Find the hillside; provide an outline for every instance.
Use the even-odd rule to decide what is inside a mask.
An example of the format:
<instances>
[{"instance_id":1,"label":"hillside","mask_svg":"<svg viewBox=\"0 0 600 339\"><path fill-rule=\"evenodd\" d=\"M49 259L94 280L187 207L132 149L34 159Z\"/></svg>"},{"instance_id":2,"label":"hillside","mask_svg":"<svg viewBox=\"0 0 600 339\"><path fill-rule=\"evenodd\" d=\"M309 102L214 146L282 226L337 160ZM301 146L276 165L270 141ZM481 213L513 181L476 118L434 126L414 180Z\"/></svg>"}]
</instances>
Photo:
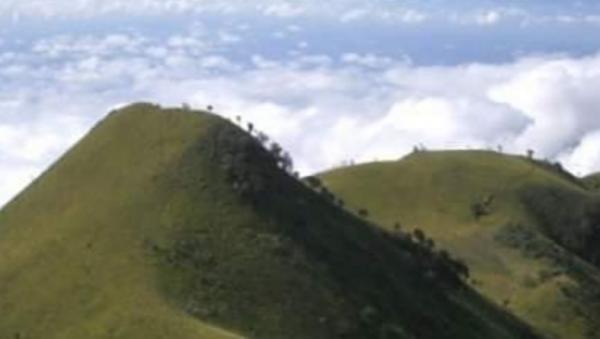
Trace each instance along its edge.
<instances>
[{"instance_id":1,"label":"hillside","mask_svg":"<svg viewBox=\"0 0 600 339\"><path fill-rule=\"evenodd\" d=\"M593 190L599 190L600 188L600 173L593 173L582 178L583 183L590 189Z\"/></svg>"},{"instance_id":2,"label":"hillside","mask_svg":"<svg viewBox=\"0 0 600 339\"><path fill-rule=\"evenodd\" d=\"M438 245L449 249L450 253L465 260L471 269L471 284L484 295L528 322L551 338L600 338L600 276L598 256L598 198L578 180L557 166L520 157L482 151L446 151L442 152L418 152L396 162L381 162L338 169L321 175L324 185L342 199L351 210L365 209L374 221L393 233L399 228L406 230L421 229L431 236Z\"/></svg>"},{"instance_id":3,"label":"hillside","mask_svg":"<svg viewBox=\"0 0 600 339\"><path fill-rule=\"evenodd\" d=\"M112 113L51 168L0 212L0 337L25 339L138 338L220 339L241 337L262 338L535 338L530 329L468 288L451 268L457 262L408 238L391 236L341 209L282 170L278 159L247 134L225 120L204 112L164 109L148 104L136 104Z\"/></svg>"}]
</instances>

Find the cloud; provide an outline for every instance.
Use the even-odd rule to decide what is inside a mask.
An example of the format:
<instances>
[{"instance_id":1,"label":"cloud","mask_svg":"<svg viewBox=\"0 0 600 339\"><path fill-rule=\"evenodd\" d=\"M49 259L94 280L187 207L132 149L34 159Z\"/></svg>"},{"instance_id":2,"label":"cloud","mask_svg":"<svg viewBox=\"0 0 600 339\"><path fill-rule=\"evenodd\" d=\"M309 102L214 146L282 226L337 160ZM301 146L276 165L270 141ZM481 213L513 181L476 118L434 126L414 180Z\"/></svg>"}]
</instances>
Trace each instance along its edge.
<instances>
[{"instance_id":1,"label":"cloud","mask_svg":"<svg viewBox=\"0 0 600 339\"><path fill-rule=\"evenodd\" d=\"M0 173L0 201L5 201L45 168L80 137L111 108L126 102L142 100L174 105L187 102L196 107L215 106L217 112L229 117L240 115L278 140L292 152L301 171L305 174L325 169L347 160L398 159L419 143L431 148L495 147L501 143L505 150L522 154L531 147L538 156L562 161L570 169L583 173L600 170L600 116L597 112L600 102L595 90L600 87L600 54L586 57L550 56L528 57L502 64L465 63L461 65L439 66L415 65L407 58L349 51L327 54L312 52L307 42L304 49L286 57L257 54L237 57L226 49L243 42L232 36L207 33L201 28L188 31L178 31L162 36L149 36L133 32L99 34L59 35L26 42L18 48L0 50ZM287 32L295 34L303 30L286 22Z\"/></svg>"},{"instance_id":2,"label":"cloud","mask_svg":"<svg viewBox=\"0 0 600 339\"><path fill-rule=\"evenodd\" d=\"M526 23L547 22L566 22L574 24L598 23L598 7L592 2L573 2L549 3L513 1L501 6L491 4L487 1L457 1L447 5L431 1L409 2L342 0L321 1L313 0L256 0L252 1L240 0L141 0L137 1L123 0L26 0L3 0L0 4L0 16L15 23L30 19L45 18L67 18L74 19L121 16L158 16L162 17L176 15L238 15L270 16L279 18L312 17L335 19L345 22L360 20L382 20L395 23L412 24L428 21L440 22L444 21L484 25L494 24L504 17L518 18Z\"/></svg>"},{"instance_id":3,"label":"cloud","mask_svg":"<svg viewBox=\"0 0 600 339\"><path fill-rule=\"evenodd\" d=\"M340 15L340 21L343 22L350 22L356 20L361 19L368 15L368 11L365 9L352 9Z\"/></svg>"},{"instance_id":4,"label":"cloud","mask_svg":"<svg viewBox=\"0 0 600 339\"><path fill-rule=\"evenodd\" d=\"M263 13L268 16L285 17L283 18L299 16L304 13L304 8L300 5L293 5L290 3L283 2L280 3L269 5L264 8Z\"/></svg>"},{"instance_id":5,"label":"cloud","mask_svg":"<svg viewBox=\"0 0 600 339\"><path fill-rule=\"evenodd\" d=\"M480 25L492 25L498 23L501 19L501 15L499 12L492 10L486 12L478 14L475 18L475 22Z\"/></svg>"}]
</instances>

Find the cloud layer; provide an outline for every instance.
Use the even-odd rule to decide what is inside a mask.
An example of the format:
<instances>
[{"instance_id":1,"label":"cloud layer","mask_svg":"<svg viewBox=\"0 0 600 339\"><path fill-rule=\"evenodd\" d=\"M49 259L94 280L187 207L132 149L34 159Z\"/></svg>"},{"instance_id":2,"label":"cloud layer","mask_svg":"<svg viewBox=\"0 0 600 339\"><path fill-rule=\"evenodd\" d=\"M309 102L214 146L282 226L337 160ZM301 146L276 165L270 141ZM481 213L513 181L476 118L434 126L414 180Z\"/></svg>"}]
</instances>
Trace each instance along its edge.
<instances>
[{"instance_id":1,"label":"cloud layer","mask_svg":"<svg viewBox=\"0 0 600 339\"><path fill-rule=\"evenodd\" d=\"M256 15L284 18L303 17L320 17L335 18L344 22L360 20L382 20L390 22L421 23L428 21L448 21L461 24L492 25L507 22L528 25L543 22L574 24L581 23L600 24L600 15L595 15L600 9L600 5L592 1L564 1L558 2L509 0L496 3L484 0L458 0L448 3L433 0L401 1L372 0L367 2L358 0L331 0L327 2L312 0L169 0L28 0L5 0L0 3L0 17L9 18L16 22L30 18L44 18L48 19L61 18L88 18L119 15L136 16L166 16L176 14L231 14Z\"/></svg>"},{"instance_id":2,"label":"cloud layer","mask_svg":"<svg viewBox=\"0 0 600 339\"><path fill-rule=\"evenodd\" d=\"M552 56L522 58L506 64L490 65L472 63L453 66L417 66L407 60L369 54L316 55L299 51L282 61L258 55L235 61L217 52L238 40L213 37L212 41L196 29L193 34L177 34L158 39L131 34L60 36L35 41L19 51L6 51L0 54L0 108L0 201L6 201L78 139L112 107L129 101L146 100L173 106L186 102L198 107L214 105L219 113L229 117L240 115L271 135L292 151L303 174L332 167L351 159L358 161L399 158L420 143L430 148L502 147L506 151L523 153L529 148L536 150L538 156L562 161L570 169L582 175L600 169L600 100L595 91L600 85L600 55L579 58Z\"/></svg>"},{"instance_id":3,"label":"cloud layer","mask_svg":"<svg viewBox=\"0 0 600 339\"><path fill-rule=\"evenodd\" d=\"M215 106L218 113L228 117L241 116L280 141L294 156L299 169L305 174L329 168L345 162L400 158L418 144L431 148L498 148L522 154L533 148L538 156L561 161L578 175L600 170L600 98L595 93L600 83L600 44L593 37L600 23L600 7L590 2L550 4L546 1L508 1L498 6L486 1L462 0L445 7L438 1L405 1L400 4L384 0L285 1L199 0L82 0L22 1L10 0L0 2L0 205L7 201L52 163L112 108L133 101L149 101L178 106L185 102L197 107Z\"/></svg>"}]
</instances>

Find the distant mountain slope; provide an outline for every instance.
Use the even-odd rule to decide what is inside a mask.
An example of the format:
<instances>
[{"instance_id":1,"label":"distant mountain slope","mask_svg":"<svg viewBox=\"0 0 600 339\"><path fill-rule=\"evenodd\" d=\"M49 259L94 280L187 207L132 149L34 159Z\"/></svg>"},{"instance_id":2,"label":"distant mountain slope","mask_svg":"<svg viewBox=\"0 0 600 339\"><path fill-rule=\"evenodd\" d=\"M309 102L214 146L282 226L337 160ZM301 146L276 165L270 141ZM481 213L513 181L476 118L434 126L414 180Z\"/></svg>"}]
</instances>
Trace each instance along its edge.
<instances>
[{"instance_id":1,"label":"distant mountain slope","mask_svg":"<svg viewBox=\"0 0 600 339\"><path fill-rule=\"evenodd\" d=\"M0 213L0 338L43 339L117 338L128 339L176 338L180 339L249 337L258 338L535 338L530 329L504 312L487 303L448 271L447 258L404 238L392 237L342 210L278 168L278 157L264 150L257 141L227 121L207 113L182 110L164 110L149 104L137 104L113 113Z\"/></svg>"},{"instance_id":2,"label":"distant mountain slope","mask_svg":"<svg viewBox=\"0 0 600 339\"><path fill-rule=\"evenodd\" d=\"M600 271L591 264L598 264L598 242L594 237L598 235L595 210L598 205L596 196L585 188L580 181L556 166L524 158L483 151L447 151L443 152L418 152L396 162L381 162L338 169L321 175L324 185L354 210L365 209L372 220L393 232L399 226L405 230L422 229L441 246L449 249L451 253L464 259L472 269L472 284L485 295L553 338L600 338Z\"/></svg>"},{"instance_id":3,"label":"distant mountain slope","mask_svg":"<svg viewBox=\"0 0 600 339\"><path fill-rule=\"evenodd\" d=\"M584 177L582 180L583 182L589 189L594 190L600 190L600 173L594 173Z\"/></svg>"}]
</instances>

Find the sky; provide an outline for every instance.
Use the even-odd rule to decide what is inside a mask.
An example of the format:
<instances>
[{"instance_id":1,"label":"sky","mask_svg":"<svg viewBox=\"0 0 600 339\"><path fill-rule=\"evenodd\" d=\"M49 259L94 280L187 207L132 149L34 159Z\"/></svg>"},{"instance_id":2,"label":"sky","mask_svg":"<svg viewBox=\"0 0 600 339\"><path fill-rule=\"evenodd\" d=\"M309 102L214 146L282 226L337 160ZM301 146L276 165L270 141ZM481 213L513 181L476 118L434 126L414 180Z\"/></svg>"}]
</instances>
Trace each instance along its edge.
<instances>
[{"instance_id":1,"label":"sky","mask_svg":"<svg viewBox=\"0 0 600 339\"><path fill-rule=\"evenodd\" d=\"M399 159L420 144L429 149L497 149L521 155L532 148L537 157L559 162L579 176L600 170L600 18L600 2L592 1L511 0L507 1L464 0L329 0L253 0L4 0L0 2L0 205L6 203L57 159L112 109L139 100L170 106L215 107L216 112L227 117L240 116L273 137L292 153L300 173L309 174L350 162Z\"/></svg>"}]
</instances>

